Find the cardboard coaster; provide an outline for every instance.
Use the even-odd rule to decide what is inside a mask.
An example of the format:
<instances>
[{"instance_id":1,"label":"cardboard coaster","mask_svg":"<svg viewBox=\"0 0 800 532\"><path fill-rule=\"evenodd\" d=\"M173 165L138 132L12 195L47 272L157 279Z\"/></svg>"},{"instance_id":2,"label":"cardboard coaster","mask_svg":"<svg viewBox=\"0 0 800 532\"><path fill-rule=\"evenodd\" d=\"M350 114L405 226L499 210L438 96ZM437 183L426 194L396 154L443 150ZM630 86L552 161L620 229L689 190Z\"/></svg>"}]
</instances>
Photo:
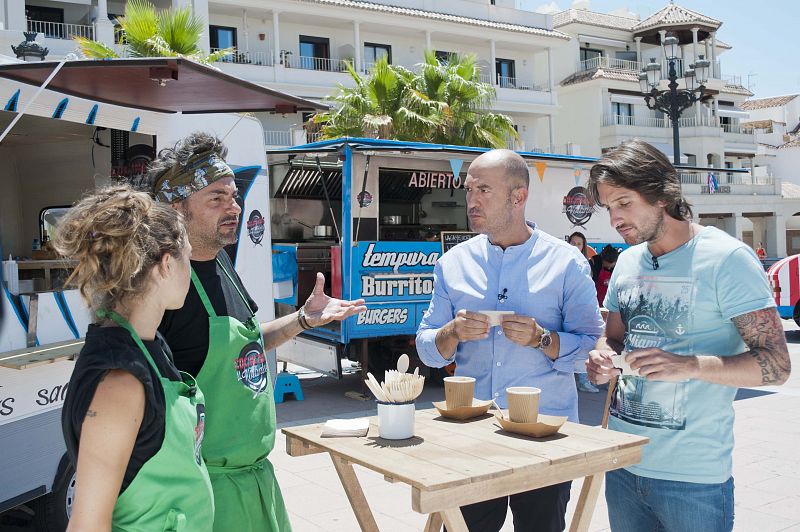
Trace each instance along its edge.
<instances>
[{"instance_id":1,"label":"cardboard coaster","mask_svg":"<svg viewBox=\"0 0 800 532\"><path fill-rule=\"evenodd\" d=\"M447 410L446 401L434 402L432 403L443 417L458 420L465 420L480 416L487 413L492 404L491 400L484 401L473 398L473 402L471 406L467 406L459 407L451 410Z\"/></svg>"},{"instance_id":2,"label":"cardboard coaster","mask_svg":"<svg viewBox=\"0 0 800 532\"><path fill-rule=\"evenodd\" d=\"M500 413L496 413L495 415L503 430L514 433L539 438L545 437L555 434L567 420L567 416L556 416L539 414L537 423L515 423L506 418L501 417Z\"/></svg>"},{"instance_id":3,"label":"cardboard coaster","mask_svg":"<svg viewBox=\"0 0 800 532\"><path fill-rule=\"evenodd\" d=\"M630 352L623 352L622 354L616 355L612 355L611 358L614 367L620 369L622 375L629 376L640 376L638 370L631 368L630 364L626 361L625 357Z\"/></svg>"},{"instance_id":4,"label":"cardboard coaster","mask_svg":"<svg viewBox=\"0 0 800 532\"><path fill-rule=\"evenodd\" d=\"M502 321L502 316L507 315L513 315L515 311L496 311L486 310L484 311L479 311L479 313L484 315L488 317L490 327L500 326Z\"/></svg>"}]
</instances>

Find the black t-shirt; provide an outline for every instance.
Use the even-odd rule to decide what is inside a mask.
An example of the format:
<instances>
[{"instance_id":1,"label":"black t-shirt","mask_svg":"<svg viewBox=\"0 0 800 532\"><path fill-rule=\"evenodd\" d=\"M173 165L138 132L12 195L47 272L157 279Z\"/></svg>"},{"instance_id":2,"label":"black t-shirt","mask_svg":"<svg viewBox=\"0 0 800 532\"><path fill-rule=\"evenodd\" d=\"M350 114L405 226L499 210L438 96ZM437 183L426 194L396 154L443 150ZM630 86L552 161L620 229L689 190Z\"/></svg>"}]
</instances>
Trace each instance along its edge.
<instances>
[{"instance_id":1,"label":"black t-shirt","mask_svg":"<svg viewBox=\"0 0 800 532\"><path fill-rule=\"evenodd\" d=\"M172 351L175 363L178 368L196 377L205 362L209 343L208 314L192 282L182 309L166 311L159 328ZM235 271L227 253L223 251L216 256L218 260L204 261L191 261L191 266L202 284L215 311L220 316L230 316L244 323L256 312L257 306L245 289ZM225 271L229 273L231 278L237 283L239 290L230 281ZM247 298L246 305L239 291Z\"/></svg>"},{"instance_id":2,"label":"black t-shirt","mask_svg":"<svg viewBox=\"0 0 800 532\"><path fill-rule=\"evenodd\" d=\"M85 343L76 362L70 381L62 412L62 427L68 453L75 466L77 461L82 424L99 383L110 370L120 369L128 372L143 383L145 396L144 414L124 477L120 493L126 489L146 461L153 457L162 446L165 430L165 402L162 386L157 375L127 330L118 326L104 327L90 324L85 339ZM155 340L143 342L163 377L176 381L182 380L171 360L169 348L158 334Z\"/></svg>"}]
</instances>

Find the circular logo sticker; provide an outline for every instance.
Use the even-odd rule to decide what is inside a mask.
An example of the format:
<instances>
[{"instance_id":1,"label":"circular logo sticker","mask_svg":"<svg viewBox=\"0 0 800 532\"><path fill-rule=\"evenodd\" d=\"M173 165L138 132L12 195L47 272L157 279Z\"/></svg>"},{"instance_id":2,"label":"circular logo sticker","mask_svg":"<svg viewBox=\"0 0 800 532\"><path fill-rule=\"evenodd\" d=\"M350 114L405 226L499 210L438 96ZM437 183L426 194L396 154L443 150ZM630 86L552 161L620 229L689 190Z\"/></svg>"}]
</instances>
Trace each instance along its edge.
<instances>
[{"instance_id":1,"label":"circular logo sticker","mask_svg":"<svg viewBox=\"0 0 800 532\"><path fill-rule=\"evenodd\" d=\"M578 186L571 189L567 195L563 199L563 211L566 215L569 221L575 226L582 226L588 222L592 215L592 207L589 203L586 193L586 188Z\"/></svg>"},{"instance_id":2,"label":"circular logo sticker","mask_svg":"<svg viewBox=\"0 0 800 532\"><path fill-rule=\"evenodd\" d=\"M238 379L243 385L257 394L266 390L268 377L267 362L261 345L257 342L251 342L244 347L235 361L235 367Z\"/></svg>"},{"instance_id":3,"label":"circular logo sticker","mask_svg":"<svg viewBox=\"0 0 800 532\"><path fill-rule=\"evenodd\" d=\"M247 229L249 237L254 244L260 244L265 234L265 221L259 210L253 210L250 215L247 222Z\"/></svg>"},{"instance_id":4,"label":"circular logo sticker","mask_svg":"<svg viewBox=\"0 0 800 532\"><path fill-rule=\"evenodd\" d=\"M363 208L367 207L372 204L373 200L373 196L369 191L364 190L357 195L357 199L359 206Z\"/></svg>"}]
</instances>

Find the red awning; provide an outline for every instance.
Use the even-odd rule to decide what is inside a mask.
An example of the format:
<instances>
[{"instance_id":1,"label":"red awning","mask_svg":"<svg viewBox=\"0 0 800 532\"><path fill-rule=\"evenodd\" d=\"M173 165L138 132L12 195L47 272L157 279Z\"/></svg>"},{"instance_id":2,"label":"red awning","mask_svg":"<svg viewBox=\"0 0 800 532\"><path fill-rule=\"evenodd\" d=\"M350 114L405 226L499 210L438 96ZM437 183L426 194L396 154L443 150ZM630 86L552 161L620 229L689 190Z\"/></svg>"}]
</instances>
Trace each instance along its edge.
<instances>
[{"instance_id":1,"label":"red awning","mask_svg":"<svg viewBox=\"0 0 800 532\"><path fill-rule=\"evenodd\" d=\"M281 113L327 110L323 104L290 95L258 85L184 58L137 58L127 59L67 61L46 88L99 102L160 112L204 113L273 111ZM0 77L38 86L42 84L58 64L57 60L0 65Z\"/></svg>"}]
</instances>

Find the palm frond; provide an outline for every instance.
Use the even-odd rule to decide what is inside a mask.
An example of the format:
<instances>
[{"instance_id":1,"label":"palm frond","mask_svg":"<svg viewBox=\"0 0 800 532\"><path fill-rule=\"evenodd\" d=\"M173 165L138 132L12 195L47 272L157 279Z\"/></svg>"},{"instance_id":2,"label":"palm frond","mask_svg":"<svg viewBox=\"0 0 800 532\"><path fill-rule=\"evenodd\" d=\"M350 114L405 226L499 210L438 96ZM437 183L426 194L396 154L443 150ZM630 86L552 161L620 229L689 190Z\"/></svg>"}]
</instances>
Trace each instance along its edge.
<instances>
[{"instance_id":1,"label":"palm frond","mask_svg":"<svg viewBox=\"0 0 800 532\"><path fill-rule=\"evenodd\" d=\"M117 52L102 42L93 40L84 37L76 36L72 38L77 44L81 52L85 57L93 59L109 59L119 57Z\"/></svg>"}]
</instances>

